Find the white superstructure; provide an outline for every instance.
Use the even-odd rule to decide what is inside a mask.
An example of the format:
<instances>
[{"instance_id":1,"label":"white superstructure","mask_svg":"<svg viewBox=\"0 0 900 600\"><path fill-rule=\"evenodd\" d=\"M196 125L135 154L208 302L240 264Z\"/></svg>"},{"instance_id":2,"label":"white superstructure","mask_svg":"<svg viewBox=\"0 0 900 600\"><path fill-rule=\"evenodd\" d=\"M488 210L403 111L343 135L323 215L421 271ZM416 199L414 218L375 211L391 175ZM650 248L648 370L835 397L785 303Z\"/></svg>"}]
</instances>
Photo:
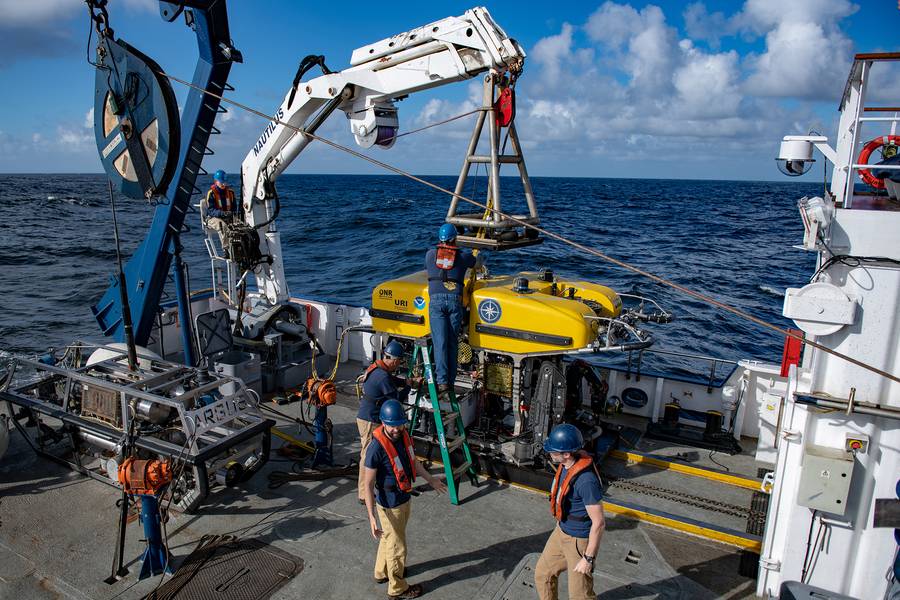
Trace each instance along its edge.
<instances>
[{"instance_id":1,"label":"white superstructure","mask_svg":"<svg viewBox=\"0 0 900 600\"><path fill-rule=\"evenodd\" d=\"M898 108L866 105L867 86L873 68L885 67L884 62L900 59L900 55L857 55L840 106L841 115L835 150L820 136L786 136L779 159L796 173L806 170L814 146L834 165L830 190L823 198L803 199L799 205L807 232L803 247L818 253L817 272L809 285L787 291L784 310L813 341L888 374L880 374L807 344L801 364L792 368L776 438L777 450L774 484L762 549L757 594L778 596L784 581L799 581L858 599L884 599L896 585L893 574L897 545L893 528L876 527L876 499L895 499L900 470L900 383L890 378L900 373L900 258L900 204L888 194L856 191L857 174L869 165L859 163L858 152L868 139L895 133ZM878 166L891 174L898 167Z\"/></svg>"}]
</instances>

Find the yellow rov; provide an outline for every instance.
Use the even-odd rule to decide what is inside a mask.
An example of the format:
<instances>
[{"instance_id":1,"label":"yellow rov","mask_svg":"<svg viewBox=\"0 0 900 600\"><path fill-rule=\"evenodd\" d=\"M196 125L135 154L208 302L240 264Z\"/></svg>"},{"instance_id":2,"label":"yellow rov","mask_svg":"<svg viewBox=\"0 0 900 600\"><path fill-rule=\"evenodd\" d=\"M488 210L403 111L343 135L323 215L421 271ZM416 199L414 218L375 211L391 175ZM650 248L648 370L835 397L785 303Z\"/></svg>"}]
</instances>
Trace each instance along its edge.
<instances>
[{"instance_id":1,"label":"yellow rov","mask_svg":"<svg viewBox=\"0 0 900 600\"><path fill-rule=\"evenodd\" d=\"M538 272L522 272L515 275L489 276L477 279L467 288L464 300L469 308L469 318L463 337L473 349L516 355L566 354L587 351L632 350L649 346L653 341L651 335L635 326L638 321L666 322L671 316L660 310L650 314L643 313L644 298L639 309L623 309L622 296L607 286L585 281L558 278L549 269ZM392 336L410 339L423 338L429 335L428 288L425 270L384 282L373 289L371 313L375 330Z\"/></svg>"}]
</instances>

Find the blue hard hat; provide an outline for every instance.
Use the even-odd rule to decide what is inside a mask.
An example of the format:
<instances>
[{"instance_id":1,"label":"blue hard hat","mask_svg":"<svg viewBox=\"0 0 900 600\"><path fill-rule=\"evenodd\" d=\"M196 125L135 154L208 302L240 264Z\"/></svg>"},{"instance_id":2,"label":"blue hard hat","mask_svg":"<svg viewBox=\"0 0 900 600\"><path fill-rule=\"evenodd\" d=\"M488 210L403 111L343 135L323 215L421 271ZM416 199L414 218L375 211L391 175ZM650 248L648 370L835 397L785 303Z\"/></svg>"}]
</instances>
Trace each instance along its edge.
<instances>
[{"instance_id":1,"label":"blue hard hat","mask_svg":"<svg viewBox=\"0 0 900 600\"><path fill-rule=\"evenodd\" d=\"M545 452L573 453L582 449L584 444L584 440L582 435L578 428L570 424L562 424L553 428L544 443L543 447Z\"/></svg>"},{"instance_id":2,"label":"blue hard hat","mask_svg":"<svg viewBox=\"0 0 900 600\"><path fill-rule=\"evenodd\" d=\"M445 223L439 228L438 237L441 242L447 242L456 239L457 235L457 231L454 225L449 223Z\"/></svg>"},{"instance_id":3,"label":"blue hard hat","mask_svg":"<svg viewBox=\"0 0 900 600\"><path fill-rule=\"evenodd\" d=\"M387 400L380 408L379 417L382 424L394 427L405 425L408 421L405 410L398 400Z\"/></svg>"},{"instance_id":4,"label":"blue hard hat","mask_svg":"<svg viewBox=\"0 0 900 600\"><path fill-rule=\"evenodd\" d=\"M384 356L387 358L397 359L402 357L404 353L404 348L397 340L393 340L387 344L383 351Z\"/></svg>"},{"instance_id":5,"label":"blue hard hat","mask_svg":"<svg viewBox=\"0 0 900 600\"><path fill-rule=\"evenodd\" d=\"M219 181L224 183L225 181L226 174L224 170L218 169L213 175L214 180Z\"/></svg>"}]
</instances>

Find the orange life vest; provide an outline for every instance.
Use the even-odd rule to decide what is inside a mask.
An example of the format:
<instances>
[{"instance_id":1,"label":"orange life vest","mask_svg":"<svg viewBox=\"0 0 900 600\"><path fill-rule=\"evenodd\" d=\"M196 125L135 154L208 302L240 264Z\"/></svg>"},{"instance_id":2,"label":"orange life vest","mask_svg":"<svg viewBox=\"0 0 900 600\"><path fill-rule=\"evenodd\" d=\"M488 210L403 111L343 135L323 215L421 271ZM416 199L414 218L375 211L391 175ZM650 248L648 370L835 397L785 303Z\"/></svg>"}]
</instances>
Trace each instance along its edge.
<instances>
[{"instance_id":1,"label":"orange life vest","mask_svg":"<svg viewBox=\"0 0 900 600\"><path fill-rule=\"evenodd\" d=\"M381 445L387 454L391 464L399 489L408 494L411 490L416 477L416 460L412 440L408 432L404 428L403 433L403 442L409 457L412 474L408 475L401 461L400 456L392 442L384 430L384 424L374 429L373 436Z\"/></svg>"},{"instance_id":2,"label":"orange life vest","mask_svg":"<svg viewBox=\"0 0 900 600\"><path fill-rule=\"evenodd\" d=\"M583 452L579 452L576 460L572 467L567 470L565 478L560 486L560 482L562 471L562 465L557 467L556 474L550 491L551 513L558 521L562 521L564 517L562 506L563 502L571 491L571 487L574 480L581 472L593 467L593 460L590 456Z\"/></svg>"},{"instance_id":3,"label":"orange life vest","mask_svg":"<svg viewBox=\"0 0 900 600\"><path fill-rule=\"evenodd\" d=\"M359 383L361 384L365 382L370 374L377 368L381 368L390 374L390 371L383 361L380 359L372 363L366 370L363 375L359 377Z\"/></svg>"},{"instance_id":4,"label":"orange life vest","mask_svg":"<svg viewBox=\"0 0 900 600\"><path fill-rule=\"evenodd\" d=\"M223 189L214 184L210 188L207 198L208 202L212 200L213 207L219 210L230 212L233 212L234 202L235 197L232 189L227 187Z\"/></svg>"},{"instance_id":5,"label":"orange life vest","mask_svg":"<svg viewBox=\"0 0 900 600\"><path fill-rule=\"evenodd\" d=\"M455 263L459 250L458 246L442 243L437 246L435 263L438 268L447 271L452 269Z\"/></svg>"}]
</instances>

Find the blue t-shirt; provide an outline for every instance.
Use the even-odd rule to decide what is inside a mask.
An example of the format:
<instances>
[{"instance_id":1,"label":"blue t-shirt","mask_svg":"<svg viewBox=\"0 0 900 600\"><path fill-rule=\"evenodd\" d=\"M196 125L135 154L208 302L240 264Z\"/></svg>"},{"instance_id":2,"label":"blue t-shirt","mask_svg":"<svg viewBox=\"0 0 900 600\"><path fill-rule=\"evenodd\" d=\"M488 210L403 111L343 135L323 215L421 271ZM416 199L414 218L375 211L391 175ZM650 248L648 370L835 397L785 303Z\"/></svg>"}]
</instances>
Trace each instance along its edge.
<instances>
[{"instance_id":1,"label":"blue t-shirt","mask_svg":"<svg viewBox=\"0 0 900 600\"><path fill-rule=\"evenodd\" d=\"M403 504L410 500L410 494L399 489L388 454L377 439L373 439L367 449L364 466L376 469L375 488L375 501L384 508L394 508ZM413 472L408 453L403 444L402 435L398 441L391 441L399 456L402 464L408 476Z\"/></svg>"},{"instance_id":2,"label":"blue t-shirt","mask_svg":"<svg viewBox=\"0 0 900 600\"><path fill-rule=\"evenodd\" d=\"M461 295L463 291L463 286L466 270L475 266L476 259L472 252L462 249L458 251L453 268L447 270L441 269L435 264L437 249L433 248L426 253L425 266L428 279L428 289L430 297L436 294L454 294ZM446 273L448 285L443 282L443 273Z\"/></svg>"},{"instance_id":3,"label":"blue t-shirt","mask_svg":"<svg viewBox=\"0 0 900 600\"><path fill-rule=\"evenodd\" d=\"M398 389L402 384L402 380L381 368L375 368L368 376L362 386L362 397L357 417L363 420L376 423L380 423L379 415L382 404L389 399L401 401L402 397Z\"/></svg>"},{"instance_id":4,"label":"blue t-shirt","mask_svg":"<svg viewBox=\"0 0 900 600\"><path fill-rule=\"evenodd\" d=\"M592 523L588 517L586 506L600 504L602 500L602 490L599 481L592 468L577 475L571 486L570 493L563 501L562 506L565 519L560 522L560 527L563 532L571 536L579 538L588 538ZM565 480L566 469L562 467L562 473L560 483Z\"/></svg>"}]
</instances>

